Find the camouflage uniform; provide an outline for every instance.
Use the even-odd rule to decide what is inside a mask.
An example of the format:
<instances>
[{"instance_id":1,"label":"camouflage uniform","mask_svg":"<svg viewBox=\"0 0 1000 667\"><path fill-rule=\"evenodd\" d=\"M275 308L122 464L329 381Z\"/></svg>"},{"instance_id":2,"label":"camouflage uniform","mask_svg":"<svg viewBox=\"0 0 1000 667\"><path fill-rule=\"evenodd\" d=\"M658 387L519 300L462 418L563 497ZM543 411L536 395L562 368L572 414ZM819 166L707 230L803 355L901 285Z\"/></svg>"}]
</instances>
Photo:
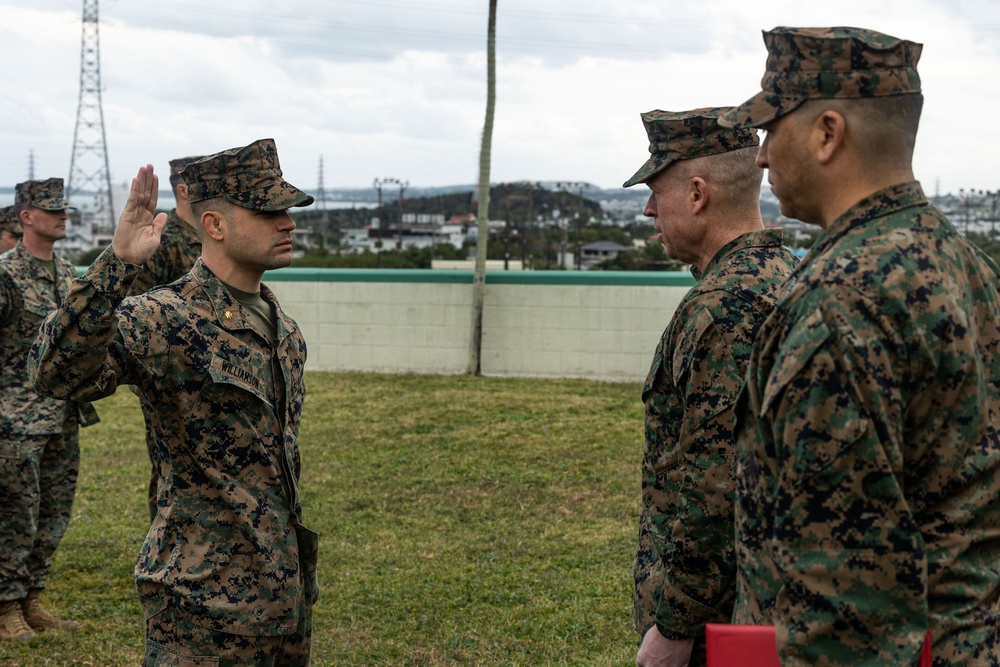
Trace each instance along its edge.
<instances>
[{"instance_id":1,"label":"camouflage uniform","mask_svg":"<svg viewBox=\"0 0 1000 667\"><path fill-rule=\"evenodd\" d=\"M145 265L130 287L128 296L132 296L144 293L155 286L169 284L189 272L201 253L201 241L197 231L179 217L175 209L170 212L161 239L161 244L155 254Z\"/></svg>"},{"instance_id":2,"label":"camouflage uniform","mask_svg":"<svg viewBox=\"0 0 1000 667\"><path fill-rule=\"evenodd\" d=\"M14 205L0 208L0 232L5 232L11 236L8 237L10 246L16 245L16 241L23 235L23 230L20 222L17 217ZM0 253L4 247L0 244Z\"/></svg>"},{"instance_id":3,"label":"camouflage uniform","mask_svg":"<svg viewBox=\"0 0 1000 667\"><path fill-rule=\"evenodd\" d=\"M20 242L14 249L0 256L0 499L0 601L24 599L30 589L44 588L52 557L62 538L69 522L79 467L79 446L78 429L81 419L78 404L38 395L28 380L27 367L28 352L45 317L59 306L76 274L74 266L55 256L56 281ZM16 201L52 210L69 208L62 196L62 179L18 183ZM93 423L97 418L92 406L87 405L84 423Z\"/></svg>"},{"instance_id":4,"label":"camouflage uniform","mask_svg":"<svg viewBox=\"0 0 1000 667\"><path fill-rule=\"evenodd\" d=\"M272 292L262 285L261 297L274 308L278 337L271 341L201 259L187 276L137 297L124 298L140 267L123 263L109 247L72 287L63 306L43 327L30 363L39 391L64 397L91 398L112 394L119 384L132 384L140 398L153 458L161 479L158 512L139 555L134 574L147 619L147 665L172 664L173 648L162 643L171 638L187 651L201 645L180 627L196 626L213 635L216 650L265 641L260 658L284 641L294 644L300 658L284 664L308 664L312 607L318 595L316 579L317 536L302 526L297 435L305 391L303 371L307 348L298 326L280 308ZM192 202L224 195L225 199L251 198L256 207L273 206L275 211L312 202L312 198L282 181L272 141L266 140L193 162L184 172Z\"/></svg>"},{"instance_id":5,"label":"camouflage uniform","mask_svg":"<svg viewBox=\"0 0 1000 667\"><path fill-rule=\"evenodd\" d=\"M128 291L129 296L142 294L154 287L171 283L189 272L201 254L201 240L197 231L179 216L175 207L169 214L167 222L161 236L160 245L154 254L143 266L142 270L133 282ZM148 498L151 521L155 516L159 478L155 465L151 469ZM178 179L185 166L204 156L193 156L169 161L171 182ZM147 447L152 451L151 443L147 443Z\"/></svg>"},{"instance_id":6,"label":"camouflage uniform","mask_svg":"<svg viewBox=\"0 0 1000 667\"><path fill-rule=\"evenodd\" d=\"M734 619L742 623L774 623L782 664L915 665L926 630L931 630L934 665L1000 665L1000 432L1000 303L997 266L963 238L941 212L929 205L917 181L890 186L863 199L826 228L794 274L755 343L749 363L745 423L739 433L737 508L738 599ZM857 97L920 91L914 68L921 45L851 29L797 31L781 28L764 35L769 47L768 74L788 68L780 107L772 89L724 119L745 126L755 126L796 107L794 93L816 99L844 89ZM862 81L836 87L834 80L857 74Z\"/></svg>"},{"instance_id":7,"label":"camouflage uniform","mask_svg":"<svg viewBox=\"0 0 1000 667\"><path fill-rule=\"evenodd\" d=\"M697 283L682 301L658 343L642 393L645 410L645 448L642 469L642 509L634 574L633 612L637 631L643 636L654 623L667 639L695 638L691 666L705 665L704 624L729 622L735 596L735 561L733 541L734 447L735 401L742 387L749 350L758 329L774 303L776 290L797 263L793 254L782 245L780 230L759 230L739 236L718 250L702 272L693 267ZM727 109L701 109L682 113L656 111L641 115L650 141L650 159L624 187L648 180L677 160L706 156L758 145L756 132L723 130L717 124L717 117Z\"/></svg>"}]
</instances>

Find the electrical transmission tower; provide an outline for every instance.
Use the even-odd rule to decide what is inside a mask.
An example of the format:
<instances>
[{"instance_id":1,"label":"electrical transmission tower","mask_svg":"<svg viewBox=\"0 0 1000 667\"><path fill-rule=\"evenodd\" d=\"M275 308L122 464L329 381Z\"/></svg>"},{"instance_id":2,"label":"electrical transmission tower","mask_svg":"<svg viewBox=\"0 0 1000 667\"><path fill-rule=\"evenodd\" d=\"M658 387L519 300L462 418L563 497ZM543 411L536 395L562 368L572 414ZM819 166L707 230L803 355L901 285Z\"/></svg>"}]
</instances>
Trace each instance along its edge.
<instances>
[{"instance_id":1,"label":"electrical transmission tower","mask_svg":"<svg viewBox=\"0 0 1000 667\"><path fill-rule=\"evenodd\" d=\"M80 82L79 102L67 189L67 197L71 202L74 194L90 188L95 194L93 229L110 234L114 226L114 213L101 96L100 54L99 49L99 21L98 0L83 0Z\"/></svg>"}]
</instances>

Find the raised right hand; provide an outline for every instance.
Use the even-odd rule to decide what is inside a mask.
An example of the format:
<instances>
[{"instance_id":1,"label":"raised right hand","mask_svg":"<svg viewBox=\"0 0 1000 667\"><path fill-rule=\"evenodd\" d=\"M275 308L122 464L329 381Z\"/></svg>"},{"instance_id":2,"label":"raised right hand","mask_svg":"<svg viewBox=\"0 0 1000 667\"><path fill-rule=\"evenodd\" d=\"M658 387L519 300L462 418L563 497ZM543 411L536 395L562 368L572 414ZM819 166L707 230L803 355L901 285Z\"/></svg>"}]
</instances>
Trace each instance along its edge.
<instances>
[{"instance_id":1,"label":"raised right hand","mask_svg":"<svg viewBox=\"0 0 1000 667\"><path fill-rule=\"evenodd\" d=\"M133 179L128 199L117 224L111 244L115 253L122 261L132 264L144 264L154 253L159 246L161 235L167 220L166 214L162 213L154 217L158 195L158 179L151 164L140 168L137 176Z\"/></svg>"}]
</instances>

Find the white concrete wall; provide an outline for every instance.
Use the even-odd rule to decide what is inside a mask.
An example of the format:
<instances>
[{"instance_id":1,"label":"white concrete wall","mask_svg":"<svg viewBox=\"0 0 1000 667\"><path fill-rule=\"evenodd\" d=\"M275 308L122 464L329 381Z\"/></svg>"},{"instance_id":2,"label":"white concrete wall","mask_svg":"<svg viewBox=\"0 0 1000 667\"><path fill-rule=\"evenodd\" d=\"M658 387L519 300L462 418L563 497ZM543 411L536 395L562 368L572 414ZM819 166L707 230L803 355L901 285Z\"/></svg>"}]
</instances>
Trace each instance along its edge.
<instances>
[{"instance_id":1,"label":"white concrete wall","mask_svg":"<svg viewBox=\"0 0 1000 667\"><path fill-rule=\"evenodd\" d=\"M655 344L689 286L625 285L492 284L487 281L483 321L482 374L492 376L559 377L638 382L646 377ZM309 347L308 370L456 374L466 372L471 324L472 284L466 283L416 282L268 282L284 307L301 325Z\"/></svg>"}]
</instances>

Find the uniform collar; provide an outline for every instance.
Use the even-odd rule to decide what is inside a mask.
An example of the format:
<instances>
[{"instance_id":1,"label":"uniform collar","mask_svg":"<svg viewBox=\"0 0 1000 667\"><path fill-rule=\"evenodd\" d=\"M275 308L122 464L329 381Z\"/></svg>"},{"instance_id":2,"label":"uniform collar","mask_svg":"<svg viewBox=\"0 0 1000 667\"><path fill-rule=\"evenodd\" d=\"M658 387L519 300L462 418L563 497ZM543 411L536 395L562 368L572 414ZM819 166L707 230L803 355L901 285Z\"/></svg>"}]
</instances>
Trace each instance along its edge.
<instances>
[{"instance_id":1,"label":"uniform collar","mask_svg":"<svg viewBox=\"0 0 1000 667\"><path fill-rule=\"evenodd\" d=\"M42 280L46 282L53 282L53 276L39 263L45 260L36 260L20 240L12 250L13 257L16 261L27 267L26 272L27 277L32 281ZM59 261L55 259L56 275L61 277L62 273Z\"/></svg>"},{"instance_id":2,"label":"uniform collar","mask_svg":"<svg viewBox=\"0 0 1000 667\"><path fill-rule=\"evenodd\" d=\"M757 247L773 247L782 245L782 230L773 228L765 228L740 235L726 244L715 253L703 272L692 266L691 272L695 279L699 280L719 266L723 264L728 256L737 252Z\"/></svg>"},{"instance_id":3,"label":"uniform collar","mask_svg":"<svg viewBox=\"0 0 1000 667\"><path fill-rule=\"evenodd\" d=\"M853 206L835 220L820 236L809 255L818 256L824 252L839 239L856 228L871 220L889 215L910 207L926 205L928 201L918 181L911 181L893 185L873 193Z\"/></svg>"},{"instance_id":4,"label":"uniform collar","mask_svg":"<svg viewBox=\"0 0 1000 667\"><path fill-rule=\"evenodd\" d=\"M203 262L200 256L191 271L192 275L202 288L212 304L217 321L222 328L232 331L239 330L250 330L260 333L250 316L239 302L235 300L222 282ZM277 338L279 342L298 328L295 322L282 311L273 292L262 282L261 287L261 297L267 302L273 305L277 322Z\"/></svg>"}]
</instances>

